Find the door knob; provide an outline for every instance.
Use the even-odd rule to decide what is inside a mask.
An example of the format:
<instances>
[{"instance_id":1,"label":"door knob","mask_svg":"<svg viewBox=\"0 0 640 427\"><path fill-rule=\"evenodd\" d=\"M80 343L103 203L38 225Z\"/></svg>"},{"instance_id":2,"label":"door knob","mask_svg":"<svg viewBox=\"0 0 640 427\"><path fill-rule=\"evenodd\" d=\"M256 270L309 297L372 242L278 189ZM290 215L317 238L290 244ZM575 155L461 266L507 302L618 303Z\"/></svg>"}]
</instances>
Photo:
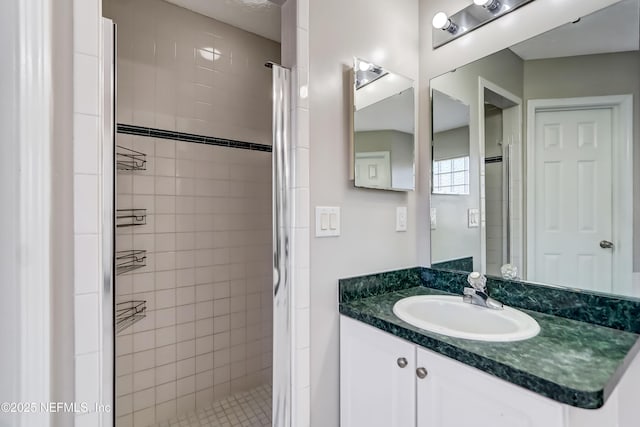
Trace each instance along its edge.
<instances>
[{"instance_id":1,"label":"door knob","mask_svg":"<svg viewBox=\"0 0 640 427\"><path fill-rule=\"evenodd\" d=\"M401 368L405 368L408 364L407 359L403 357L401 357L397 359L397 365Z\"/></svg>"},{"instance_id":2,"label":"door knob","mask_svg":"<svg viewBox=\"0 0 640 427\"><path fill-rule=\"evenodd\" d=\"M610 249L614 247L613 243L609 241L604 240L599 243L600 247L604 249Z\"/></svg>"},{"instance_id":3,"label":"door knob","mask_svg":"<svg viewBox=\"0 0 640 427\"><path fill-rule=\"evenodd\" d=\"M422 367L416 369L416 376L417 374L418 378L423 379L427 377L428 373L426 369Z\"/></svg>"}]
</instances>

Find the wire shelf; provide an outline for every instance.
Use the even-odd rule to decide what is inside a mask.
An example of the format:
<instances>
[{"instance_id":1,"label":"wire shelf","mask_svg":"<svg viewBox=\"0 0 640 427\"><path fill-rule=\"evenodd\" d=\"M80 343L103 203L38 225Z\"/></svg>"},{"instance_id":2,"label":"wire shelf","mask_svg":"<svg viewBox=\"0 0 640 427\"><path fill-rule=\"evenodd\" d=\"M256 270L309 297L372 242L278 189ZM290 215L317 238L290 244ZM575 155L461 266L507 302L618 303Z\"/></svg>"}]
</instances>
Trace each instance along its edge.
<instances>
[{"instance_id":1,"label":"wire shelf","mask_svg":"<svg viewBox=\"0 0 640 427\"><path fill-rule=\"evenodd\" d=\"M146 154L137 151L118 145L116 152L116 162L118 170L126 170L131 171L146 170Z\"/></svg>"},{"instance_id":2,"label":"wire shelf","mask_svg":"<svg viewBox=\"0 0 640 427\"><path fill-rule=\"evenodd\" d=\"M116 252L116 274L118 275L146 266L146 250L128 250L126 251L122 251Z\"/></svg>"},{"instance_id":3,"label":"wire shelf","mask_svg":"<svg viewBox=\"0 0 640 427\"><path fill-rule=\"evenodd\" d=\"M131 326L135 323L146 317L146 300L133 300L117 303L116 306L116 332L118 333Z\"/></svg>"},{"instance_id":4,"label":"wire shelf","mask_svg":"<svg viewBox=\"0 0 640 427\"><path fill-rule=\"evenodd\" d=\"M117 227L126 227L144 225L147 223L146 220L147 216L146 209L118 209L116 216Z\"/></svg>"}]
</instances>

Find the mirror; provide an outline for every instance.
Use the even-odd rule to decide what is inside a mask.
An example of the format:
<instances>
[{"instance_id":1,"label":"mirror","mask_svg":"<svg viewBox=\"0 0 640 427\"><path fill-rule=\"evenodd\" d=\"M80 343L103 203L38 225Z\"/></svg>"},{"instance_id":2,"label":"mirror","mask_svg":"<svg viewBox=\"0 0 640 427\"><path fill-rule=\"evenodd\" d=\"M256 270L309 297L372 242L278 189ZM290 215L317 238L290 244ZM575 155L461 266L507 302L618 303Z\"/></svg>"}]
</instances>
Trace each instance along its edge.
<instances>
[{"instance_id":1,"label":"mirror","mask_svg":"<svg viewBox=\"0 0 640 427\"><path fill-rule=\"evenodd\" d=\"M368 61L354 58L353 114L353 153L354 179L356 187L403 191L414 190L415 117L414 100L414 84L412 80L389 71Z\"/></svg>"},{"instance_id":2,"label":"mirror","mask_svg":"<svg viewBox=\"0 0 640 427\"><path fill-rule=\"evenodd\" d=\"M432 135L433 165L431 207L432 249L432 267L462 271L480 271L488 275L513 274L513 269L502 270L505 263L515 267L520 280L640 297L640 290L633 280L633 270L640 270L640 205L634 206L633 185L640 170L639 120L640 76L640 6L638 0L623 0L601 10L431 80L433 123ZM454 103L468 106L469 176L468 193L456 192L457 196L438 193L442 155L442 116L450 116ZM464 152L456 151L455 156L463 157Z\"/></svg>"},{"instance_id":3,"label":"mirror","mask_svg":"<svg viewBox=\"0 0 640 427\"><path fill-rule=\"evenodd\" d=\"M432 97L433 109L432 158L432 194L469 195L469 166L470 152L469 129L470 111L468 105L462 102L434 89Z\"/></svg>"}]
</instances>

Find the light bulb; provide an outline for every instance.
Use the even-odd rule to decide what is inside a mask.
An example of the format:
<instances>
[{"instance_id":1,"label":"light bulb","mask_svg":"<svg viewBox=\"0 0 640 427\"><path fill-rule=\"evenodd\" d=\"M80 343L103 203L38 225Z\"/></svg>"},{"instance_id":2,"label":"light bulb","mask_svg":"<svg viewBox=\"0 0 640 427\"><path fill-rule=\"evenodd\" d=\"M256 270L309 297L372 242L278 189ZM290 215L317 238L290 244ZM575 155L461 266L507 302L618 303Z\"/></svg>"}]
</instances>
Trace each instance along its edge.
<instances>
[{"instance_id":1,"label":"light bulb","mask_svg":"<svg viewBox=\"0 0 640 427\"><path fill-rule=\"evenodd\" d=\"M477 5L485 8L491 11L493 11L497 9L501 6L501 4L499 0L473 0L475 5Z\"/></svg>"},{"instance_id":2,"label":"light bulb","mask_svg":"<svg viewBox=\"0 0 640 427\"><path fill-rule=\"evenodd\" d=\"M441 29L447 31L452 34L456 33L458 29L458 25L453 22L449 18L446 13L442 12L438 12L433 18L432 23L433 27L437 29Z\"/></svg>"},{"instance_id":3,"label":"light bulb","mask_svg":"<svg viewBox=\"0 0 640 427\"><path fill-rule=\"evenodd\" d=\"M359 70L363 71L367 71L371 69L371 64L367 62L363 61L360 61L359 64Z\"/></svg>"},{"instance_id":4,"label":"light bulb","mask_svg":"<svg viewBox=\"0 0 640 427\"><path fill-rule=\"evenodd\" d=\"M449 25L450 21L446 13L442 12L439 12L434 15L432 22L433 27L437 29L445 29Z\"/></svg>"}]
</instances>

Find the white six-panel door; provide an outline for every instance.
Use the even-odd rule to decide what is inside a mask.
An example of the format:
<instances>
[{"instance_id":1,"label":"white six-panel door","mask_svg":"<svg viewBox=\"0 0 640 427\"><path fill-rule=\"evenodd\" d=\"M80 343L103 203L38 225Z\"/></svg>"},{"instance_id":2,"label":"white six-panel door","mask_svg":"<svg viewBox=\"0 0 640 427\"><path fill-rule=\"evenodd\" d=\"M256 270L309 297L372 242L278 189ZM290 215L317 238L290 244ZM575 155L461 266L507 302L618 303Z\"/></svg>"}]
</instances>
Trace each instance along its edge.
<instances>
[{"instance_id":1,"label":"white six-panel door","mask_svg":"<svg viewBox=\"0 0 640 427\"><path fill-rule=\"evenodd\" d=\"M529 267L528 279L548 283L568 285L592 290L607 291L602 285L610 286L612 274L612 249L602 249L600 241L612 241L612 109L608 108L536 112L535 117L534 163L535 173L534 199L534 206L528 209L535 217L527 219L535 223L534 234L529 236L529 249L534 251L534 265Z\"/></svg>"}]
</instances>

